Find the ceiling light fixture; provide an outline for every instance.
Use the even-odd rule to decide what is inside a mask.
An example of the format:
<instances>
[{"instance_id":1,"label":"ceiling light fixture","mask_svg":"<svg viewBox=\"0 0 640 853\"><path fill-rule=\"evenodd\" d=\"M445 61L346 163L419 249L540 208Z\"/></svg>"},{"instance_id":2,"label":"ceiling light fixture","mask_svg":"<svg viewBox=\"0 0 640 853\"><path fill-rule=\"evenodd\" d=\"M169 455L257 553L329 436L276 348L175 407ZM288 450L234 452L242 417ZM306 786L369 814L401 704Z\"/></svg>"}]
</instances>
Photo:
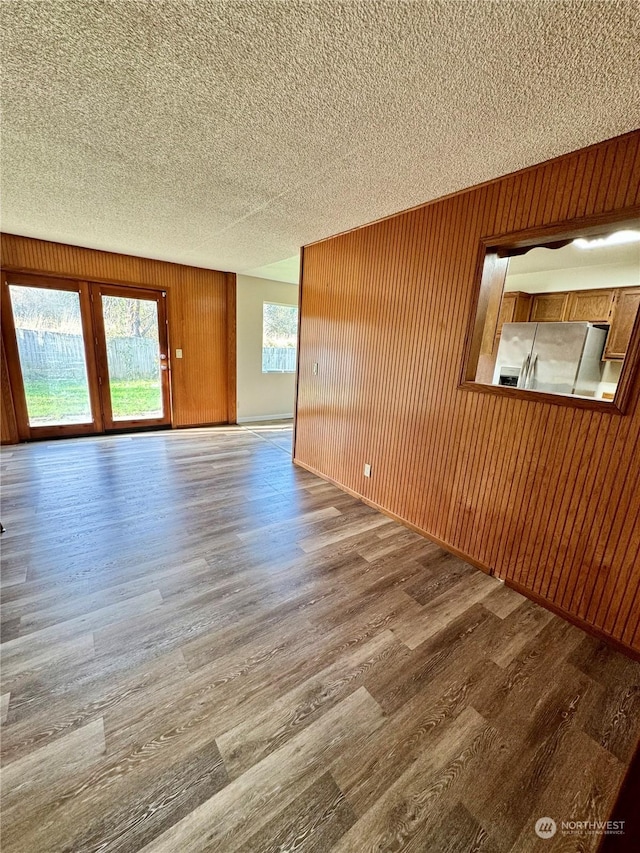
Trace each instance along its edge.
<instances>
[{"instance_id":1,"label":"ceiling light fixture","mask_svg":"<svg viewBox=\"0 0 640 853\"><path fill-rule=\"evenodd\" d=\"M605 237L601 237L590 240L583 238L578 238L572 241L574 246L583 249L590 249L599 247L625 244L640 241L640 231L624 230L616 232Z\"/></svg>"}]
</instances>

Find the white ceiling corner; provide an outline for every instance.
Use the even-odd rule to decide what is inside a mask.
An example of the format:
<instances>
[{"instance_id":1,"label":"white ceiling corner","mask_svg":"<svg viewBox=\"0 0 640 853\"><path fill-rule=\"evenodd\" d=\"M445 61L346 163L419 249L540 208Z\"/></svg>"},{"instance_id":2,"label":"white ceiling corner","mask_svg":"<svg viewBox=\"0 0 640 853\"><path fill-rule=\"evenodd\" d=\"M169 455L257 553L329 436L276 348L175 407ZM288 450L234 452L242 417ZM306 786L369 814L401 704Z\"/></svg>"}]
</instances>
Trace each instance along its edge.
<instances>
[{"instance_id":1,"label":"white ceiling corner","mask_svg":"<svg viewBox=\"0 0 640 853\"><path fill-rule=\"evenodd\" d=\"M261 0L257 2L99 0L14 1L2 3L3 47L2 225L7 232L220 269L255 272L294 255L301 245L640 126L640 5L634 0L504 0L500 2L364 0Z\"/></svg>"},{"instance_id":2,"label":"white ceiling corner","mask_svg":"<svg viewBox=\"0 0 640 853\"><path fill-rule=\"evenodd\" d=\"M300 275L300 254L298 253L289 258L252 269L244 271L246 275L294 284L298 284Z\"/></svg>"}]
</instances>

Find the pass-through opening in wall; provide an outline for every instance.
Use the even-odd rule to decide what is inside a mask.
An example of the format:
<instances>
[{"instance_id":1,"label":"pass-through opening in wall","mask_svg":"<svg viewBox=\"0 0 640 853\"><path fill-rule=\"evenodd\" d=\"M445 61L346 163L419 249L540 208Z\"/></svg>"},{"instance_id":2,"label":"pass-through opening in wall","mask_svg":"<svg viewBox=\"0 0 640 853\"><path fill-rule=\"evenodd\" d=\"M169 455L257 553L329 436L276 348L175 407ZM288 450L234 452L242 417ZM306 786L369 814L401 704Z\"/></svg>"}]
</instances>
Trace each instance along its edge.
<instances>
[{"instance_id":1,"label":"pass-through opening in wall","mask_svg":"<svg viewBox=\"0 0 640 853\"><path fill-rule=\"evenodd\" d=\"M479 292L464 375L463 387L515 396L543 395L552 401L621 411L640 355L638 316L640 305L640 219L630 217L598 225L578 224L538 235L515 235L483 243Z\"/></svg>"}]
</instances>

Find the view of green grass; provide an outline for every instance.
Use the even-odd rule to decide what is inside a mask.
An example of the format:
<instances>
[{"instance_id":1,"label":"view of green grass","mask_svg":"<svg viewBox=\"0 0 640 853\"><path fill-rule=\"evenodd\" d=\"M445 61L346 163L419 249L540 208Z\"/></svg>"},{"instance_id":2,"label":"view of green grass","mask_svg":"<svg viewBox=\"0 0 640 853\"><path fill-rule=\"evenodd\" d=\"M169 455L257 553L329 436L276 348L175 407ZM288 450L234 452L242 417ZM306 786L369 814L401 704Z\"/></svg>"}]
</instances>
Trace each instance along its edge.
<instances>
[{"instance_id":1,"label":"view of green grass","mask_svg":"<svg viewBox=\"0 0 640 853\"><path fill-rule=\"evenodd\" d=\"M52 382L33 380L26 380L25 387L30 423L52 424L59 423L88 422L91 418L87 386L75 381L64 381ZM160 414L162 407L160 386L158 382L153 380L117 380L111 383L111 393L114 418L130 418Z\"/></svg>"},{"instance_id":2,"label":"view of green grass","mask_svg":"<svg viewBox=\"0 0 640 853\"><path fill-rule=\"evenodd\" d=\"M152 380L119 380L111 383L111 392L112 406L114 418L132 417L153 414L158 417L162 415L162 401L161 390L159 382Z\"/></svg>"}]
</instances>

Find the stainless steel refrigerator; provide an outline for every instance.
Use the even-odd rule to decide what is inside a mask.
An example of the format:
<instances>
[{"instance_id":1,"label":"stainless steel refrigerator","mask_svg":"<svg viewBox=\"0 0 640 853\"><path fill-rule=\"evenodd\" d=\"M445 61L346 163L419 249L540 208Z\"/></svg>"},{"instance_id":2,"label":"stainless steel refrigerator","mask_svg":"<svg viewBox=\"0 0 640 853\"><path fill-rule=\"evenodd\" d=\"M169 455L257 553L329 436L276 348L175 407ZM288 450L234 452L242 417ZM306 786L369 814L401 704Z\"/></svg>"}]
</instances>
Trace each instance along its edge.
<instances>
[{"instance_id":1,"label":"stainless steel refrigerator","mask_svg":"<svg viewBox=\"0 0 640 853\"><path fill-rule=\"evenodd\" d=\"M493 384L567 395L594 397L602 375L602 359L607 333L606 329L586 322L550 322L546 323L504 323L494 371Z\"/></svg>"}]
</instances>

